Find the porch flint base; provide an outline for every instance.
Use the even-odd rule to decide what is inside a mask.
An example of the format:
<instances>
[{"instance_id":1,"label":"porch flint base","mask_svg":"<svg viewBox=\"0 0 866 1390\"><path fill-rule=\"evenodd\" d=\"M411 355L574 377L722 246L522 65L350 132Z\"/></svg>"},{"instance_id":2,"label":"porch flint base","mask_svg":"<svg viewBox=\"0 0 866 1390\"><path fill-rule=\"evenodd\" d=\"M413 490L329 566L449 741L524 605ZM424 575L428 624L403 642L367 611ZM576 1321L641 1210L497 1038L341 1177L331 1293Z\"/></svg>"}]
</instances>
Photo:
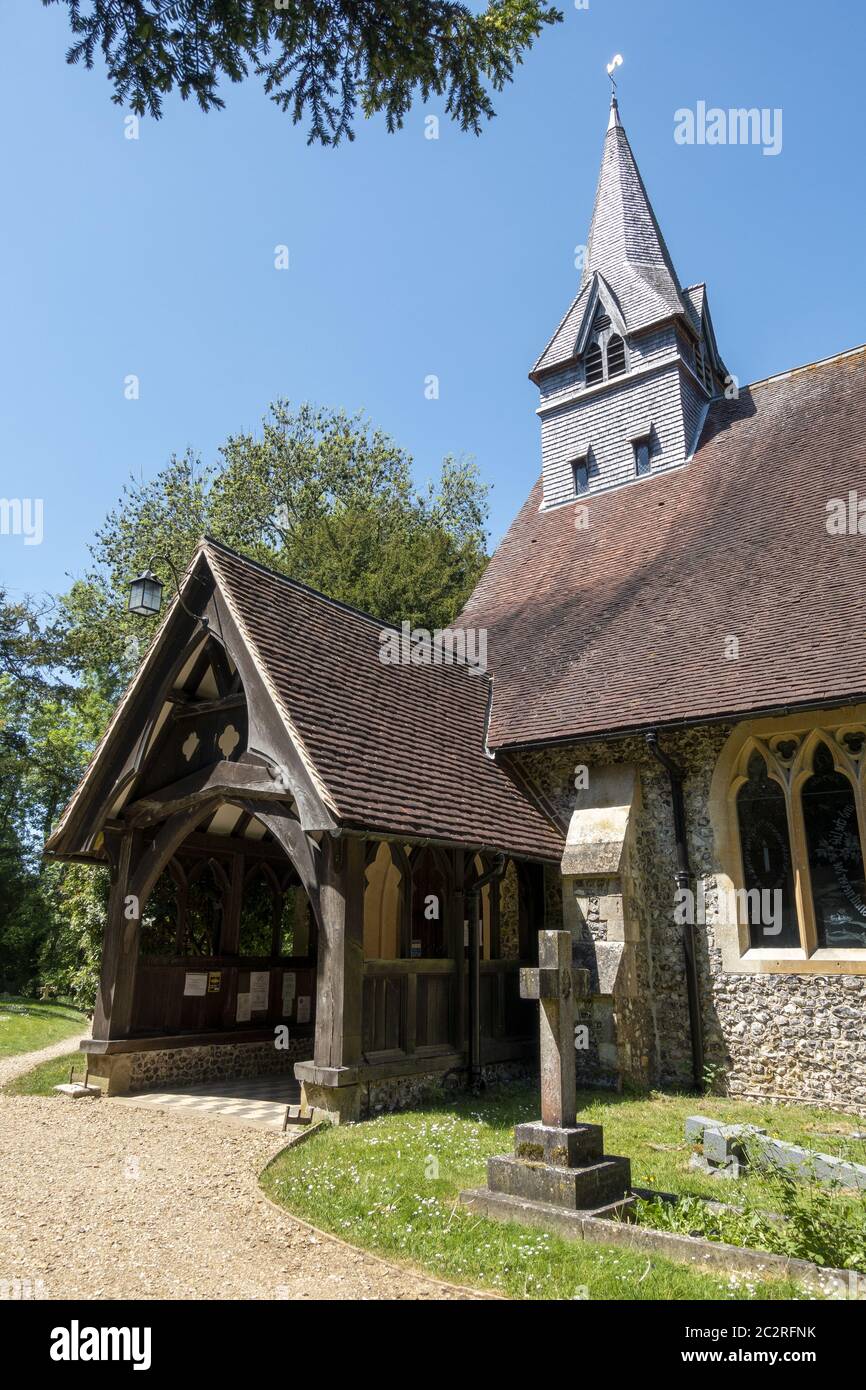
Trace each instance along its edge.
<instances>
[{"instance_id":1,"label":"porch flint base","mask_svg":"<svg viewBox=\"0 0 866 1390\"><path fill-rule=\"evenodd\" d=\"M332 1124L351 1123L441 1100L467 1088L470 1081L470 1074L463 1058L456 1054L440 1059L435 1070L397 1074L374 1074L373 1069L365 1067L323 1068L310 1061L297 1063L294 1074L301 1084L302 1113L309 1114L315 1120L325 1120ZM529 1081L533 1069L522 1062L488 1063L481 1072L485 1086Z\"/></svg>"},{"instance_id":2,"label":"porch flint base","mask_svg":"<svg viewBox=\"0 0 866 1390\"><path fill-rule=\"evenodd\" d=\"M515 1127L515 1154L488 1158L488 1187L481 1192L494 1203L501 1198L518 1201L513 1211L521 1211L524 1204L587 1212L597 1212L630 1202L630 1163L628 1159L603 1154L603 1129L596 1125L556 1126L534 1121ZM479 1193L461 1194L461 1200L477 1201Z\"/></svg>"},{"instance_id":3,"label":"porch flint base","mask_svg":"<svg viewBox=\"0 0 866 1390\"><path fill-rule=\"evenodd\" d=\"M173 1047L136 1046L136 1040L102 1044L89 1039L82 1045L90 1078L98 1083L106 1095L117 1095L156 1088L163 1085L187 1085L202 1082L254 1076L266 1073L286 1072L290 1077L296 1061L311 1051L311 1038L289 1039L289 1047L277 1049L272 1040L185 1045L182 1039L175 1039Z\"/></svg>"}]
</instances>

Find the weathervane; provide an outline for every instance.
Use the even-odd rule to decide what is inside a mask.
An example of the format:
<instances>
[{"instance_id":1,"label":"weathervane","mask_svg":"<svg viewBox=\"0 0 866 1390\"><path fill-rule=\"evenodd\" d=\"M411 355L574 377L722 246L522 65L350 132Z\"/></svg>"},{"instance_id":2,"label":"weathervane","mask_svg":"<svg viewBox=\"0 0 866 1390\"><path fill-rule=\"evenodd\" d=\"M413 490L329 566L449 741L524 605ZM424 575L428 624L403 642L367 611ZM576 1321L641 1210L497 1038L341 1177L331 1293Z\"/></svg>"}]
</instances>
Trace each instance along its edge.
<instances>
[{"instance_id":1,"label":"weathervane","mask_svg":"<svg viewBox=\"0 0 866 1390\"><path fill-rule=\"evenodd\" d=\"M611 83L612 92L612 96L616 96L616 83L613 74L618 67L622 65L623 61L622 55L617 53L607 65L606 69Z\"/></svg>"}]
</instances>

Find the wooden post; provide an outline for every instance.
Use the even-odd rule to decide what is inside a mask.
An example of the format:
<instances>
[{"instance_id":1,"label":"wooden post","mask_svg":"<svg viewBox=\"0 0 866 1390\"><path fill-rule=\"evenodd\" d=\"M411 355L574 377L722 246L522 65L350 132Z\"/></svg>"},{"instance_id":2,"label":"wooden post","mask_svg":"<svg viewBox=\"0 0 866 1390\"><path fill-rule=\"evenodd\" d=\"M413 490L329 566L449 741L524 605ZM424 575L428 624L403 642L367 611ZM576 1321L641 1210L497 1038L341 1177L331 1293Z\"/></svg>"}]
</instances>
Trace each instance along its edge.
<instances>
[{"instance_id":1,"label":"wooden post","mask_svg":"<svg viewBox=\"0 0 866 1390\"><path fill-rule=\"evenodd\" d=\"M131 1028L135 975L138 954L140 923L140 905L127 902L129 883L139 838L138 833L129 831L119 835L106 833L106 845L110 858L112 873L99 983L94 1013L92 1034L95 1039L104 1040L128 1037ZM128 915L138 907L134 916Z\"/></svg>"},{"instance_id":2,"label":"wooden post","mask_svg":"<svg viewBox=\"0 0 866 1390\"><path fill-rule=\"evenodd\" d=\"M241 914L244 888L244 876L246 865L244 857L241 853L233 853L230 887L227 897L225 917L222 926L222 939L220 945L220 953L234 955L238 953L239 947Z\"/></svg>"},{"instance_id":3,"label":"wooden post","mask_svg":"<svg viewBox=\"0 0 866 1390\"><path fill-rule=\"evenodd\" d=\"M315 1065L321 1068L353 1067L361 1060L362 1048L363 929L365 845L361 837L351 836L340 840L327 834L322 845L322 878L320 895L322 924L318 953L315 1047Z\"/></svg>"},{"instance_id":4,"label":"wooden post","mask_svg":"<svg viewBox=\"0 0 866 1390\"><path fill-rule=\"evenodd\" d=\"M473 1085L477 1085L481 1077L481 1020L480 975L481 938L482 932L480 891L474 884L467 893L469 921L468 976L469 1062L470 1079Z\"/></svg>"},{"instance_id":5,"label":"wooden post","mask_svg":"<svg viewBox=\"0 0 866 1390\"><path fill-rule=\"evenodd\" d=\"M452 1041L457 1050L462 1051L466 1046L466 1023L465 990L466 969L465 926L465 897L464 888L465 858L464 851L458 848L453 851L454 883L451 916L451 954L455 962L452 1026Z\"/></svg>"}]
</instances>

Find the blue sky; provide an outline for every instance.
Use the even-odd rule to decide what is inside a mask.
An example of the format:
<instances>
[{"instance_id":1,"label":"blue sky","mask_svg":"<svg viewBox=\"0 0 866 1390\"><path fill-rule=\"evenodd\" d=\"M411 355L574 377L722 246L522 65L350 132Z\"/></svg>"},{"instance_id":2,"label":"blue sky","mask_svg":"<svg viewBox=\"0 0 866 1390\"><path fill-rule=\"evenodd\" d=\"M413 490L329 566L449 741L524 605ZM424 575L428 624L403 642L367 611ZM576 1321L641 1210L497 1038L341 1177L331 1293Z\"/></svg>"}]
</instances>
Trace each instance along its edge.
<instances>
[{"instance_id":1,"label":"blue sky","mask_svg":"<svg viewBox=\"0 0 866 1390\"><path fill-rule=\"evenodd\" d=\"M112 104L105 74L66 66L67 9L30 0L1 0L0 93L5 212L0 229L3 323L0 345L0 496L44 498L44 541L27 547L20 536L0 535L0 581L17 593L60 590L86 566L86 544L130 473L150 477L171 454L191 446L210 460L227 434L255 427L274 396L361 408L414 455L419 481L433 474L445 452L473 454L492 491L492 538L498 540L540 470L537 393L525 375L577 289L573 247L586 237L607 115L606 61L620 51L620 111L682 282L707 279L720 352L743 383L866 341L862 55L866 48L866 8L837 0L729 0L723 5L693 0L591 0L587 11L560 0L566 23L545 33L510 88L496 99L498 116L477 140L442 119L438 141L425 139L424 115L441 107L416 108L402 133L388 137L381 120L362 121L354 144L319 150L268 101L255 79L227 91L227 110L202 116L192 104L170 99L162 122L143 121L138 142L124 139L124 111ZM783 108L783 148L775 158L752 146L681 146L673 140L675 110L707 105ZM277 244L289 246L290 270L273 269ZM124 377L140 377L140 399L124 399ZM425 377L439 376L440 399L425 399Z\"/></svg>"}]
</instances>

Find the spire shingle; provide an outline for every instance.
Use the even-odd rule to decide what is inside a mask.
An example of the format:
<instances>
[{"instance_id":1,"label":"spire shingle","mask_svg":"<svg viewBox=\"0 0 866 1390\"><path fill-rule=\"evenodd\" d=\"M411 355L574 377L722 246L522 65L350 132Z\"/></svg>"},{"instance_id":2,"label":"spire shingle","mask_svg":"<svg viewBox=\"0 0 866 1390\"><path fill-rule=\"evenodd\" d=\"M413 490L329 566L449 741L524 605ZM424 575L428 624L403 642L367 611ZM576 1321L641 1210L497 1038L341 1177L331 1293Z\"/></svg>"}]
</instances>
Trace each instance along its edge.
<instances>
[{"instance_id":1,"label":"spire shingle","mask_svg":"<svg viewBox=\"0 0 866 1390\"><path fill-rule=\"evenodd\" d=\"M616 297L629 333L635 332L676 315L689 314L677 276L619 116L617 100L613 96L580 287L574 303L534 367L533 372L566 363L574 353L575 310L596 273L602 276Z\"/></svg>"}]
</instances>

